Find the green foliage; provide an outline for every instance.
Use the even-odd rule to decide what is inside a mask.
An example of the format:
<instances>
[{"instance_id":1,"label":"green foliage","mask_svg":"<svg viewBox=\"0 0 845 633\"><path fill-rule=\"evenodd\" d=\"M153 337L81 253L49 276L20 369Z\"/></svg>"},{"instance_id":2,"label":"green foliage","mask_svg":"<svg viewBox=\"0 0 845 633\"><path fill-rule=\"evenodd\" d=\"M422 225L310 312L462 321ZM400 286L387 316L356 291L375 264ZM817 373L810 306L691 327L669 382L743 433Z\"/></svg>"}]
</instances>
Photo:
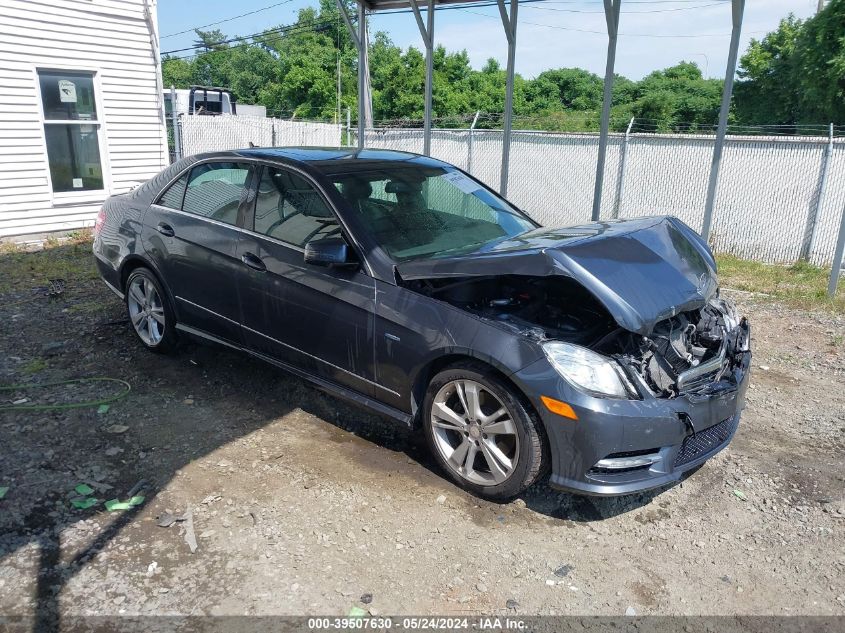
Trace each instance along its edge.
<instances>
[{"instance_id":1,"label":"green foliage","mask_svg":"<svg viewBox=\"0 0 845 633\"><path fill-rule=\"evenodd\" d=\"M720 107L723 82L715 79L704 79L700 70L696 64L691 62L682 62L674 66L652 73L626 90L625 94L631 101L616 106L617 113L623 111L638 119L653 123L658 132L667 132L696 131L701 125L710 126L717 120Z\"/></svg>"},{"instance_id":2,"label":"green foliage","mask_svg":"<svg viewBox=\"0 0 845 633\"><path fill-rule=\"evenodd\" d=\"M776 123L793 125L797 122L799 110L799 95L795 92L793 84L796 73L795 48L803 23L792 15L780 21L778 29L768 34L761 40L752 39L748 49L741 58L738 73L739 81L736 86L736 103L739 116L746 124L767 124Z\"/></svg>"},{"instance_id":3,"label":"green foliage","mask_svg":"<svg viewBox=\"0 0 845 633\"><path fill-rule=\"evenodd\" d=\"M781 21L778 28L760 40L752 39L747 51L740 59L739 82L736 88L737 115L741 121L753 124L776 124L793 126L804 123L819 123L832 122L838 125L845 124L845 0L833 0L820 13L802 22L791 15Z\"/></svg>"},{"instance_id":4,"label":"green foliage","mask_svg":"<svg viewBox=\"0 0 845 633\"><path fill-rule=\"evenodd\" d=\"M225 34L221 30L217 29L209 31L203 31L197 28L195 31L198 39L194 41L194 45L198 47L202 47L206 52L216 50L222 50L227 47Z\"/></svg>"},{"instance_id":5,"label":"green foliage","mask_svg":"<svg viewBox=\"0 0 845 633\"><path fill-rule=\"evenodd\" d=\"M167 88L174 86L178 88L185 88L191 85L193 78L194 67L190 61L184 59L173 57L166 57L162 59L162 69L163 85Z\"/></svg>"},{"instance_id":6,"label":"green foliage","mask_svg":"<svg viewBox=\"0 0 845 633\"><path fill-rule=\"evenodd\" d=\"M823 11L805 22L796 44L796 67L797 89L801 97L801 107L800 122L822 122L831 121L838 124L845 124L845 0L833 0Z\"/></svg>"}]
</instances>

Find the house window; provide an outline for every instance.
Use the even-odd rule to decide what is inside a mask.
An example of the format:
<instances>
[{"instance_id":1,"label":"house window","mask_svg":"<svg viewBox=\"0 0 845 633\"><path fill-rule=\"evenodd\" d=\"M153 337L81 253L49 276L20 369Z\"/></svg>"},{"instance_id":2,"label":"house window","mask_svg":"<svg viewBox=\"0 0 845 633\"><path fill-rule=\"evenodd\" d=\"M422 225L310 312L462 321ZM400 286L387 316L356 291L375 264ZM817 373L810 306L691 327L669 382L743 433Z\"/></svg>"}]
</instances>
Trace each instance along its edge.
<instances>
[{"instance_id":1,"label":"house window","mask_svg":"<svg viewBox=\"0 0 845 633\"><path fill-rule=\"evenodd\" d=\"M104 183L99 141L100 126L94 88L94 74L90 73L45 70L38 73L43 111L44 128L52 187L55 193L104 190Z\"/></svg>"}]
</instances>

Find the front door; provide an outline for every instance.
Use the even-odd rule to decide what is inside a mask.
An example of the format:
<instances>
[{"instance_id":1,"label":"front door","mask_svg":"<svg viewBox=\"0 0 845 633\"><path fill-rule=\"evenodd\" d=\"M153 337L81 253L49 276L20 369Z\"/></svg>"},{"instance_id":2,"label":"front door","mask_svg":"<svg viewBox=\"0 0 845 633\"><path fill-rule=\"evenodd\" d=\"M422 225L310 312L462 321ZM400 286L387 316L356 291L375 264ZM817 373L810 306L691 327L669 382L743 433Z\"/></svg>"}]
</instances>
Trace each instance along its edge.
<instances>
[{"instance_id":1,"label":"front door","mask_svg":"<svg viewBox=\"0 0 845 633\"><path fill-rule=\"evenodd\" d=\"M373 395L373 328L374 280L358 267L324 267L304 264L304 247L311 240L343 234L336 216L323 196L304 175L288 169L266 166L258 179L255 201L247 214L247 227L254 230L240 235L236 255L241 262L239 289L243 308L242 319L245 342L251 349L367 395Z\"/></svg>"},{"instance_id":2,"label":"front door","mask_svg":"<svg viewBox=\"0 0 845 633\"><path fill-rule=\"evenodd\" d=\"M243 217L242 211L251 164L232 162L210 162L197 164L164 192L146 214L144 224L144 244L148 254L159 269L176 303L175 307L180 324L188 326L235 344L241 342L237 282L242 266L236 254Z\"/></svg>"}]
</instances>

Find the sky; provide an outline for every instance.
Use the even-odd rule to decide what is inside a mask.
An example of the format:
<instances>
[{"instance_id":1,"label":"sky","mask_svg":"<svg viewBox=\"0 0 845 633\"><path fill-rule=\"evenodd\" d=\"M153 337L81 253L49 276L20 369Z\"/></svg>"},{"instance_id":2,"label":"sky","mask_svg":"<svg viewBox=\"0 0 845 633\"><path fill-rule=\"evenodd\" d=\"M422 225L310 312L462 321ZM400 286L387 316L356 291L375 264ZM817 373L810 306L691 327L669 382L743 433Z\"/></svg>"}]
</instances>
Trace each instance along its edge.
<instances>
[{"instance_id":1,"label":"sky","mask_svg":"<svg viewBox=\"0 0 845 633\"><path fill-rule=\"evenodd\" d=\"M616 72L635 80L683 60L696 62L707 77L724 77L731 29L731 2L724 0L622 0L617 51ZM519 4L515 70L526 78L532 78L548 68L579 67L603 76L606 62L606 24L601 0L545 0ZM159 0L158 13L161 48L163 52L192 46L194 33L174 34L253 11L256 13L206 28L219 28L229 36L253 34L267 28L293 23L300 8L319 5L315 0L240 0ZM434 44L442 45L449 51L467 50L472 66L479 69L491 56L505 66L507 46L497 6L470 7L435 12ZM745 50L751 38L761 38L791 12L801 19L811 16L816 11L817 0L747 0L739 53ZM398 46L424 47L412 13L390 15L373 15L369 21L370 34L384 30Z\"/></svg>"}]
</instances>

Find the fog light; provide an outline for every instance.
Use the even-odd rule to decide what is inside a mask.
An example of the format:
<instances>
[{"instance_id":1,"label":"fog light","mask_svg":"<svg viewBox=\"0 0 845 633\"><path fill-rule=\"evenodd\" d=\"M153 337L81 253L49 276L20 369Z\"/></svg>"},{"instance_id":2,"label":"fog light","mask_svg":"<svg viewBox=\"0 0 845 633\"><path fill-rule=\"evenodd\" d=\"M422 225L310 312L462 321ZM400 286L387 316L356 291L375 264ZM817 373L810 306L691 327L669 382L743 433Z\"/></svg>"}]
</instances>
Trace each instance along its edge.
<instances>
[{"instance_id":1,"label":"fog light","mask_svg":"<svg viewBox=\"0 0 845 633\"><path fill-rule=\"evenodd\" d=\"M660 454L649 454L643 455L617 457L608 457L598 461L592 468L608 470L621 470L645 467L660 461Z\"/></svg>"},{"instance_id":2,"label":"fog light","mask_svg":"<svg viewBox=\"0 0 845 633\"><path fill-rule=\"evenodd\" d=\"M546 396L541 396L541 400L548 410L558 415L574 420L578 419L577 415L569 404Z\"/></svg>"}]
</instances>

